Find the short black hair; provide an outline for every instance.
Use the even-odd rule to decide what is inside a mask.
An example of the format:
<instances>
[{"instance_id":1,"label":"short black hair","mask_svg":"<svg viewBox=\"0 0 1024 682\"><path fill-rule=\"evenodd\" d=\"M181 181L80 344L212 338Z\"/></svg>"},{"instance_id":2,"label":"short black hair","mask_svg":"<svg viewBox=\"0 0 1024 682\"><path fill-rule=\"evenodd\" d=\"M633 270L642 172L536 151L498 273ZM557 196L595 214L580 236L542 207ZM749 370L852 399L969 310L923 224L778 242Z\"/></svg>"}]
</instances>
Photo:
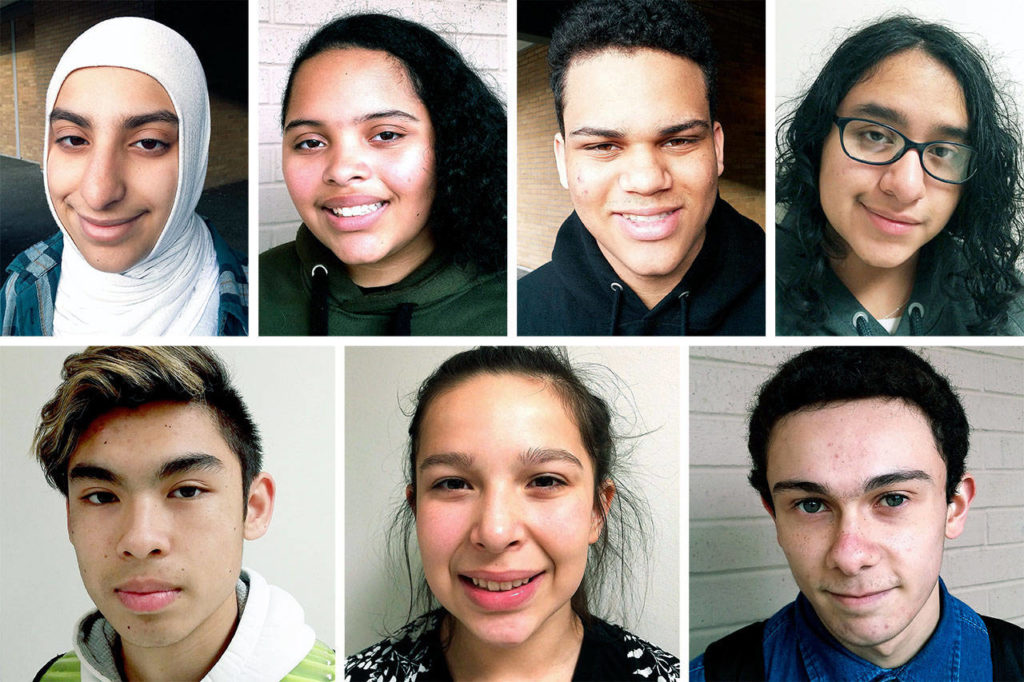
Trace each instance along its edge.
<instances>
[{"instance_id":1,"label":"short black hair","mask_svg":"<svg viewBox=\"0 0 1024 682\"><path fill-rule=\"evenodd\" d=\"M773 429L780 419L792 413L842 402L873 398L894 399L919 408L927 418L939 452L946 465L946 498L950 503L964 474L969 442L969 426L962 404L949 382L918 354L902 346L864 347L829 346L816 348L800 353L780 366L776 374L760 388L749 422L748 447L752 462L748 479L769 508L774 509L767 478L767 451Z\"/></svg>"},{"instance_id":2,"label":"short black hair","mask_svg":"<svg viewBox=\"0 0 1024 682\"><path fill-rule=\"evenodd\" d=\"M692 61L698 65L703 73L711 119L715 121L717 101L717 57L712 44L710 28L702 15L685 0L583 0L566 13L554 30L548 52L551 88L554 94L556 113L560 131L564 134L564 96L566 72L574 59L586 57L608 49L624 50L649 49L661 50Z\"/></svg>"},{"instance_id":3,"label":"short black hair","mask_svg":"<svg viewBox=\"0 0 1024 682\"><path fill-rule=\"evenodd\" d=\"M969 329L972 334L993 334L1006 322L1011 301L1023 289L1015 267L1024 249L1022 154L1021 134L1012 97L999 86L983 54L963 36L945 26L898 14L867 25L844 40L822 68L812 85L797 101L794 111L780 121L777 134L776 199L787 211L782 227L792 232L801 254L793 263L780 263L780 272L786 272L786 285L780 288L780 296L810 334L828 315L822 295L831 258L845 258L847 246L829 225L820 203L819 178L823 150L839 105L853 86L872 75L883 59L911 50L920 50L952 71L962 89L969 120L969 145L975 149L973 176L963 185L961 198L943 231L923 248L950 265L950 279L963 281L979 318Z\"/></svg>"}]
</instances>

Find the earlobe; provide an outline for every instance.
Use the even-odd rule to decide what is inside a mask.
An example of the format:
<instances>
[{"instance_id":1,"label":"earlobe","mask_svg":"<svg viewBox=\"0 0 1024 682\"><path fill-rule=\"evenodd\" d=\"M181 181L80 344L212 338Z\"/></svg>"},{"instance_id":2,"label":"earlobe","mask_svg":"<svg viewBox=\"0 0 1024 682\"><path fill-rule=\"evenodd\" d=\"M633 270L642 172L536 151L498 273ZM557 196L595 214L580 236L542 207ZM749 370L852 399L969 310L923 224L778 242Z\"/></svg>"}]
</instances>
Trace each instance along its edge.
<instances>
[{"instance_id":1,"label":"earlobe","mask_svg":"<svg viewBox=\"0 0 1024 682\"><path fill-rule=\"evenodd\" d=\"M968 511L975 494L975 481L969 473L965 473L955 491L952 500L947 507L947 516L944 536L948 539L954 539L961 535L965 527Z\"/></svg>"},{"instance_id":2,"label":"earlobe","mask_svg":"<svg viewBox=\"0 0 1024 682\"><path fill-rule=\"evenodd\" d=\"M267 472L261 472L254 479L250 486L247 504L247 511L244 523L244 539L253 540L263 536L267 531L273 512L276 487L273 479Z\"/></svg>"},{"instance_id":3,"label":"earlobe","mask_svg":"<svg viewBox=\"0 0 1024 682\"><path fill-rule=\"evenodd\" d=\"M713 124L713 138L717 161L717 168L718 176L722 175L724 171L724 132L720 123L716 121Z\"/></svg>"},{"instance_id":4,"label":"earlobe","mask_svg":"<svg viewBox=\"0 0 1024 682\"><path fill-rule=\"evenodd\" d=\"M763 507L767 511L774 521L775 519L775 514L774 510L770 504L762 497L760 499Z\"/></svg>"},{"instance_id":5,"label":"earlobe","mask_svg":"<svg viewBox=\"0 0 1024 682\"><path fill-rule=\"evenodd\" d=\"M414 515L416 511L415 494L415 490L411 484L406 486L405 493L407 503Z\"/></svg>"},{"instance_id":6,"label":"earlobe","mask_svg":"<svg viewBox=\"0 0 1024 682\"><path fill-rule=\"evenodd\" d=\"M615 486L613 481L607 479L602 485L598 492L596 501L599 508L595 508L592 512L592 525L588 541L591 545L599 539L616 492Z\"/></svg>"},{"instance_id":7,"label":"earlobe","mask_svg":"<svg viewBox=\"0 0 1024 682\"><path fill-rule=\"evenodd\" d=\"M73 545L72 533L70 523L70 501L66 497L66 521L67 531L69 540Z\"/></svg>"},{"instance_id":8,"label":"earlobe","mask_svg":"<svg viewBox=\"0 0 1024 682\"><path fill-rule=\"evenodd\" d=\"M565 144L561 133L555 133L553 147L560 183L564 189L568 189L567 174L565 158Z\"/></svg>"}]
</instances>

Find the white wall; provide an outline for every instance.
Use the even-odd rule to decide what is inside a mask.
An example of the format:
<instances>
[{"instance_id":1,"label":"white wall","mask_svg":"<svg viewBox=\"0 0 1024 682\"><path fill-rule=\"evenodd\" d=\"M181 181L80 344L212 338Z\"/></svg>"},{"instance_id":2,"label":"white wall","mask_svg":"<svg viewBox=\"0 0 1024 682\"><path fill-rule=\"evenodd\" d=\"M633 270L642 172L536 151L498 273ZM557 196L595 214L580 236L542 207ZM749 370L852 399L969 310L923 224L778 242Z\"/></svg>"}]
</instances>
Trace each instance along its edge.
<instances>
[{"instance_id":1,"label":"white wall","mask_svg":"<svg viewBox=\"0 0 1024 682\"><path fill-rule=\"evenodd\" d=\"M264 439L264 469L273 475L277 484L276 509L267 535L245 545L243 563L297 598L320 639L335 646L334 477L334 347L277 348L221 347L214 349L226 364ZM67 539L64 497L47 484L29 449L40 410L58 384L62 360L80 347L0 347L0 602L0 680L30 680L46 660L71 649L73 628L79 617L94 608L83 587L72 547Z\"/></svg>"},{"instance_id":2,"label":"white wall","mask_svg":"<svg viewBox=\"0 0 1024 682\"><path fill-rule=\"evenodd\" d=\"M396 507L404 500L403 468L408 420L399 407L411 408L409 398L421 382L443 361L463 348L351 348L346 349L345 468L345 646L339 653L352 654L381 639L383 627L401 627L408 606L407 591L386 571L383 537ZM679 496L680 440L679 349L671 347L649 348L619 347L615 348L570 348L575 363L594 363L610 368L632 392L632 399L622 398L615 405L619 414L633 413L628 401L635 401L635 413L643 419L629 433L650 432L634 444L633 467L637 483L634 489L645 494L651 505L656 535L652 554L646 608L622 625L671 653L679 653ZM607 399L615 393L599 391Z\"/></svg>"},{"instance_id":3,"label":"white wall","mask_svg":"<svg viewBox=\"0 0 1024 682\"><path fill-rule=\"evenodd\" d=\"M707 644L752 621L765 619L794 599L798 591L776 540L773 523L746 479L750 464L746 444L748 412L758 388L784 360L804 349L755 347L731 348L693 347L690 356L690 658L703 652ZM968 467L977 480L977 494L970 511L965 532L956 540L947 542L941 574L951 592L979 612L1024 625L1024 425L1024 348L995 346L980 348L926 348L921 354L948 377L962 398L972 430Z\"/></svg>"},{"instance_id":4,"label":"white wall","mask_svg":"<svg viewBox=\"0 0 1024 682\"><path fill-rule=\"evenodd\" d=\"M290 200L281 170L281 147L280 106L290 67L298 48L324 24L338 16L362 12L374 12L390 14L421 23L437 32L456 47L504 102L508 89L507 81L509 68L506 62L506 44L507 2L501 0L372 0L259 0L259 86L258 93L259 127L259 252L293 239L301 221Z\"/></svg>"}]
</instances>

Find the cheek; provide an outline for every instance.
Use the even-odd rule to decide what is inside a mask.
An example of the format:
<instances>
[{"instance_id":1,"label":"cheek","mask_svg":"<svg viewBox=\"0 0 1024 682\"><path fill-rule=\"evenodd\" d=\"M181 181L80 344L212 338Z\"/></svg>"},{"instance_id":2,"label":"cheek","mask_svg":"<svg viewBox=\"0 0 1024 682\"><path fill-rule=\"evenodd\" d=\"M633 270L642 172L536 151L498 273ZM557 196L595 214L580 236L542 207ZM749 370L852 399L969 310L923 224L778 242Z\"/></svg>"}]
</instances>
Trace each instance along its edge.
<instances>
[{"instance_id":1,"label":"cheek","mask_svg":"<svg viewBox=\"0 0 1024 682\"><path fill-rule=\"evenodd\" d=\"M433 151L428 147L415 147L400 154L383 156L378 162L377 170L381 178L391 191L419 207L431 205L434 197L434 181L435 177Z\"/></svg>"},{"instance_id":2,"label":"cheek","mask_svg":"<svg viewBox=\"0 0 1024 682\"><path fill-rule=\"evenodd\" d=\"M607 194L610 187L614 184L616 176L614 169L614 164L599 164L582 161L570 161L567 167L570 193L574 204L585 206L591 203L598 204Z\"/></svg>"},{"instance_id":3,"label":"cheek","mask_svg":"<svg viewBox=\"0 0 1024 682\"><path fill-rule=\"evenodd\" d=\"M60 153L51 151L47 165L47 182L51 198L55 204L72 193L77 189L79 172L76 164L63 157Z\"/></svg>"},{"instance_id":4,"label":"cheek","mask_svg":"<svg viewBox=\"0 0 1024 682\"><path fill-rule=\"evenodd\" d=\"M321 170L312 159L302 159L290 155L285 150L282 172L286 186L293 202L300 211L310 208L317 189L323 176Z\"/></svg>"},{"instance_id":5,"label":"cheek","mask_svg":"<svg viewBox=\"0 0 1024 682\"><path fill-rule=\"evenodd\" d=\"M445 570L449 560L466 537L469 531L466 511L460 514L459 510L432 505L428 502L420 502L418 506L416 521L416 532L425 571L429 575L434 568Z\"/></svg>"}]
</instances>

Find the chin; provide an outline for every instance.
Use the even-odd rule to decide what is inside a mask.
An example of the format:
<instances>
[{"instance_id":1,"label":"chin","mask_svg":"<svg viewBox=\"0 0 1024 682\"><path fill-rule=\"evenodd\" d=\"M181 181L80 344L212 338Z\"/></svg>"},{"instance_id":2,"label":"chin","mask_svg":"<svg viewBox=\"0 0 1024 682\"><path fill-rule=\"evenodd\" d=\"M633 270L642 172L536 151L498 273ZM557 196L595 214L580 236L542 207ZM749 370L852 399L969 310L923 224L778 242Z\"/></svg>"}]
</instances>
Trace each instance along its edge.
<instances>
[{"instance_id":1,"label":"chin","mask_svg":"<svg viewBox=\"0 0 1024 682\"><path fill-rule=\"evenodd\" d=\"M493 646L501 648L514 648L526 642L535 631L537 627L527 622L516 614L500 616L479 616L474 618L475 622L467 623L461 620L459 624L471 631L474 637Z\"/></svg>"}]
</instances>

